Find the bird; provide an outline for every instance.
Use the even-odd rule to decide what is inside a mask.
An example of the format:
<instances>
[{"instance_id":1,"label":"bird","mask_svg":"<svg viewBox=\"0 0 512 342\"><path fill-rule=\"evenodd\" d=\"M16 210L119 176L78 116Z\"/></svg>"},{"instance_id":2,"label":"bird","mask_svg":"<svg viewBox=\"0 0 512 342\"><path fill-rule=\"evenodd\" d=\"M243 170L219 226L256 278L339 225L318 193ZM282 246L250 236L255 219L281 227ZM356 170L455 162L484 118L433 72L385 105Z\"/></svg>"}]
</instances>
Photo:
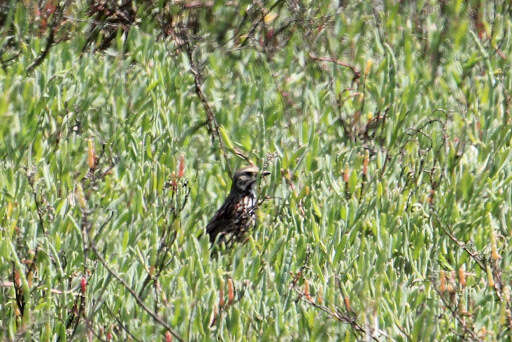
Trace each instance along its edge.
<instances>
[{"instance_id":1,"label":"bird","mask_svg":"<svg viewBox=\"0 0 512 342\"><path fill-rule=\"evenodd\" d=\"M267 171L261 172L257 166L251 165L237 170L234 175L232 181L231 189L223 204L218 210L206 226L206 231L209 236L210 243L224 244L229 247L235 242L241 242L246 241L248 232L255 226L256 221L255 216L255 212L258 206L256 187L257 180L262 176L266 176L271 173Z\"/></svg>"}]
</instances>

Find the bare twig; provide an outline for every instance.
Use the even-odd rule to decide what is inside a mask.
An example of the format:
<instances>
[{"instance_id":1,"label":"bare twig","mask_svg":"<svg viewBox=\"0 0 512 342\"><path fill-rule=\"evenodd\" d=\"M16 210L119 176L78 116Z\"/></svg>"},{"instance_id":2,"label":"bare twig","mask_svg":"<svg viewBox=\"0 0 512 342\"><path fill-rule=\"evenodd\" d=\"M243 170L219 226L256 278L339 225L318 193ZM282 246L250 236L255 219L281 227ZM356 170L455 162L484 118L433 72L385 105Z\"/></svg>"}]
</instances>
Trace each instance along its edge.
<instances>
[{"instance_id":1,"label":"bare twig","mask_svg":"<svg viewBox=\"0 0 512 342\"><path fill-rule=\"evenodd\" d=\"M509 326L505 329L511 329L512 325L511 304L510 300L504 295L501 277L501 271L498 266L496 262L491 262L490 264L493 276L497 281L492 288L495 295L499 302L503 303L507 310L507 320ZM456 238L444 225L443 226L435 212L432 216L433 216L437 223L437 224L442 230L456 245L464 250L479 267L485 274L487 271L487 265L488 261L482 258L478 252L473 250L465 243Z\"/></svg>"},{"instance_id":2,"label":"bare twig","mask_svg":"<svg viewBox=\"0 0 512 342\"><path fill-rule=\"evenodd\" d=\"M354 66L332 57L320 57L316 56L309 52L309 56L312 60L316 61L325 62L329 62L334 63L340 66L347 68L351 70L353 74L353 78L352 80L353 82L357 80L361 77L361 72L357 70Z\"/></svg>"},{"instance_id":3,"label":"bare twig","mask_svg":"<svg viewBox=\"0 0 512 342\"><path fill-rule=\"evenodd\" d=\"M68 6L70 0L69 0L62 6L57 3L54 13L52 14L52 18L51 22L49 26L49 33L46 40L45 46L43 50L39 55L27 68L27 73L31 72L38 66L42 63L47 56L51 48L55 42L55 36L58 26L62 22L64 9Z\"/></svg>"},{"instance_id":4,"label":"bare twig","mask_svg":"<svg viewBox=\"0 0 512 342\"><path fill-rule=\"evenodd\" d=\"M108 264L100 252L98 251L94 242L90 241L90 247L91 249L104 267L117 281L119 281L135 300L140 307L159 324L169 331L179 342L184 340L175 332L173 328L154 312L146 306L146 305L136 293L128 284L128 283L119 276Z\"/></svg>"},{"instance_id":5,"label":"bare twig","mask_svg":"<svg viewBox=\"0 0 512 342\"><path fill-rule=\"evenodd\" d=\"M80 295L81 294L77 292L72 290L64 290L54 289L52 288L48 290L45 289L45 291L49 291L50 293L59 295L62 294L76 296ZM15 285L14 282L8 281L0 281L0 287L4 288L8 288L13 286Z\"/></svg>"},{"instance_id":6,"label":"bare twig","mask_svg":"<svg viewBox=\"0 0 512 342\"><path fill-rule=\"evenodd\" d=\"M39 224L39 228L44 235L46 231L44 225L44 221L42 215L42 210L41 206L37 197L37 193L34 178L34 174L30 171L27 170L27 179L32 191L31 190L34 203L36 207L36 211L38 216Z\"/></svg>"},{"instance_id":7,"label":"bare twig","mask_svg":"<svg viewBox=\"0 0 512 342\"><path fill-rule=\"evenodd\" d=\"M457 309L453 308L451 304L447 301L445 297L434 284L433 289L434 287L434 289L441 299L444 305L450 312L453 318L455 318L459 324L463 327L464 333L470 336L472 340L476 341L480 341L483 340L479 338L477 334L472 330L474 329L469 328L465 322L460 316L460 315L457 311ZM464 341L465 339L465 335L461 336Z\"/></svg>"},{"instance_id":8,"label":"bare twig","mask_svg":"<svg viewBox=\"0 0 512 342\"><path fill-rule=\"evenodd\" d=\"M170 218L165 218L165 225L161 227L161 235L157 254L158 256L154 265L156 270L152 273L147 270L147 274L139 291L139 297L143 298L144 291L151 281L156 285L159 277L163 271L169 265L169 260L168 253L177 236L176 232L173 228L174 222L179 219L180 214L184 209L190 194L190 188L186 179L172 178L167 184L173 189L172 194L168 202L164 202L164 207L166 208L166 212L170 212ZM177 197L178 181L180 181L180 188L184 190L184 197Z\"/></svg>"},{"instance_id":9,"label":"bare twig","mask_svg":"<svg viewBox=\"0 0 512 342\"><path fill-rule=\"evenodd\" d=\"M203 78L199 69L195 62L193 54L193 50L191 44L189 36L185 42L186 52L190 62L190 70L194 78L195 92L197 96L198 96L207 116L208 128L209 133L211 137L212 144L215 144L215 139L217 139L219 145L225 161L229 176L232 177L232 173L229 165L226 151L222 140L220 136L220 128L215 115L207 100L201 87Z\"/></svg>"},{"instance_id":10,"label":"bare twig","mask_svg":"<svg viewBox=\"0 0 512 342\"><path fill-rule=\"evenodd\" d=\"M340 307L333 310L324 305L313 301L311 295L298 289L298 284L301 279L305 279L303 278L307 268L311 254L311 250L308 248L306 252L306 256L303 264L296 274L292 274L293 278L289 288L295 291L299 296L296 301L301 300L310 305L324 312L332 318L343 323L349 324L355 332L365 335L375 341L380 341L372 333L360 325L357 321L357 314L345 303L345 314ZM339 288L344 296L340 280L336 278Z\"/></svg>"},{"instance_id":11,"label":"bare twig","mask_svg":"<svg viewBox=\"0 0 512 342\"><path fill-rule=\"evenodd\" d=\"M278 0L267 10L265 10L260 4L261 10L261 15L258 21L255 22L247 35L247 38L242 42L241 47L245 46L249 40L249 38L253 36L257 28L260 24L264 23L265 16L269 13L276 7L280 4L283 3L283 0Z\"/></svg>"},{"instance_id":12,"label":"bare twig","mask_svg":"<svg viewBox=\"0 0 512 342\"><path fill-rule=\"evenodd\" d=\"M122 319L119 319L118 315L114 314L114 313L106 303L105 306L111 315L116 321L119 326L135 341L142 341L135 336L131 332L128 328L129 327L125 326L121 320Z\"/></svg>"},{"instance_id":13,"label":"bare twig","mask_svg":"<svg viewBox=\"0 0 512 342\"><path fill-rule=\"evenodd\" d=\"M219 290L219 304L215 307L209 327L213 327L221 320L224 313L232 306L241 301L245 294L245 290L248 283L244 283L240 291L237 291L234 284L232 279L228 278L227 282L228 282L228 300L226 301L224 297L224 291L222 287ZM238 295L235 294L238 293Z\"/></svg>"},{"instance_id":14,"label":"bare twig","mask_svg":"<svg viewBox=\"0 0 512 342\"><path fill-rule=\"evenodd\" d=\"M447 229L444 225L442 225L437 215L433 215L433 216L436 220L438 225L443 231L450 239L451 240L461 248L476 262L481 269L482 271L486 272L486 267L480 256L477 252L472 250L463 242L459 240L450 232Z\"/></svg>"},{"instance_id":15,"label":"bare twig","mask_svg":"<svg viewBox=\"0 0 512 342\"><path fill-rule=\"evenodd\" d=\"M305 294L295 287L294 289L298 294L300 299L306 303L324 312L329 316L339 321L350 325L355 331L368 337L375 341L381 341L376 337L369 331L361 326L357 321L355 315L350 315L344 314L339 310L334 311L325 306L315 302L310 299L310 296L306 296Z\"/></svg>"}]
</instances>

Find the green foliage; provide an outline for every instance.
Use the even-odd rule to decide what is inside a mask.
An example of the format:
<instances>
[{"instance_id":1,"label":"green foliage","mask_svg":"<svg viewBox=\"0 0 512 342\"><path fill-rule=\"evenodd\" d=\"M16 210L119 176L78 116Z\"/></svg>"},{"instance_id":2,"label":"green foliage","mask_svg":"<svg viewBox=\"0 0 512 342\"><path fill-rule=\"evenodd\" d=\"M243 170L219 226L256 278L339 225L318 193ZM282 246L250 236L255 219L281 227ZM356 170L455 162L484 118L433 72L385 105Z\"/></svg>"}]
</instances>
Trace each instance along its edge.
<instances>
[{"instance_id":1,"label":"green foliage","mask_svg":"<svg viewBox=\"0 0 512 342\"><path fill-rule=\"evenodd\" d=\"M176 36L161 37L161 23L146 16L127 30L118 29L112 44L98 52L108 33L101 32L85 51L86 34L93 25L84 3L78 2L66 11L68 36L55 43L40 65L28 70L46 45L47 30L34 31L42 23L26 20L32 12L22 4L11 4L2 24L0 90L0 339L60 341L83 338L145 340L163 339L168 329L151 317L138 300L158 316L184 340L354 340L368 337L377 340L505 340L511 333L512 230L511 97L512 82L510 33L512 26L510 4L473 1L433 2L352 2L341 8L329 1L252 3L244 1L228 6L220 2L192 9L158 3L151 12L173 16L177 36L179 24L198 23L187 48ZM240 154L273 173L260 184L259 224L248 242L212 257L203 229L230 189L229 171L247 163ZM215 134L195 86L196 72L201 72L201 89L216 118L220 135ZM133 15L145 13L143 8L136 7Z\"/></svg>"}]
</instances>

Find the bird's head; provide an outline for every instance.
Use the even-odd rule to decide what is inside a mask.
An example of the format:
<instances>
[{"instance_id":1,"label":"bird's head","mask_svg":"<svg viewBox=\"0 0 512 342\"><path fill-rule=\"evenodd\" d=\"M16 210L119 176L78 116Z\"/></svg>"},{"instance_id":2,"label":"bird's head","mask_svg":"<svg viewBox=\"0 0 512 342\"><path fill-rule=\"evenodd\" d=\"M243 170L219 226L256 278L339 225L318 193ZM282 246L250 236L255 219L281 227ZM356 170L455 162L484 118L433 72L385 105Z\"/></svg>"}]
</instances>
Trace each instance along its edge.
<instances>
[{"instance_id":1,"label":"bird's head","mask_svg":"<svg viewBox=\"0 0 512 342\"><path fill-rule=\"evenodd\" d=\"M233 179L232 191L234 190L241 193L246 193L253 192L257 180L259 175L265 176L270 174L270 172L266 171L261 172L257 166L252 165L240 169L235 172Z\"/></svg>"}]
</instances>

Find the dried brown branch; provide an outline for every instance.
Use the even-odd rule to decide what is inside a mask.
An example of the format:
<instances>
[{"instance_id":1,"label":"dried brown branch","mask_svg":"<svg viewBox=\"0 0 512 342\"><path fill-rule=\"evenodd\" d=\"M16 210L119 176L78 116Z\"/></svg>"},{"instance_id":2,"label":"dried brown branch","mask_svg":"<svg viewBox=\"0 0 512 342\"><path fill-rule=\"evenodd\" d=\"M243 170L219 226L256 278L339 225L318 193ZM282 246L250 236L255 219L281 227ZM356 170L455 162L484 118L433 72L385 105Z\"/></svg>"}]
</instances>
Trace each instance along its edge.
<instances>
[{"instance_id":1,"label":"dried brown branch","mask_svg":"<svg viewBox=\"0 0 512 342\"><path fill-rule=\"evenodd\" d=\"M505 330L512 330L512 323L511 304L510 299L503 293L504 289L502 285L501 275L501 271L496 261L490 263L492 275L497 282L492 286L491 286L496 297L500 303L504 304L507 311L507 321L508 325ZM465 243L456 238L446 227L442 225L439 219L434 212L433 216L441 230L448 236L450 240L454 242L458 247L462 248L479 267L485 274L487 271L487 263L489 262L482 258L478 252L473 250Z\"/></svg>"},{"instance_id":2,"label":"dried brown branch","mask_svg":"<svg viewBox=\"0 0 512 342\"><path fill-rule=\"evenodd\" d=\"M259 25L264 24L265 16L269 13L280 4L284 2L284 0L278 0L273 4L272 4L268 10L264 8L263 7L261 3L257 2L254 2L259 5L261 14L259 18L252 26L245 40L242 42L241 47L244 47L250 39L254 34ZM241 26L245 20L247 16L242 21L242 22Z\"/></svg>"},{"instance_id":3,"label":"dried brown branch","mask_svg":"<svg viewBox=\"0 0 512 342\"><path fill-rule=\"evenodd\" d=\"M135 341L140 341L128 328L122 321L110 308L106 303L105 306L110 314L116 321L117 323L121 328L123 330Z\"/></svg>"},{"instance_id":4,"label":"dried brown branch","mask_svg":"<svg viewBox=\"0 0 512 342\"><path fill-rule=\"evenodd\" d=\"M340 310L332 310L326 306L325 306L313 301L310 295L306 295L306 294L295 287L294 289L299 296L299 299L308 304L322 311L332 318L343 323L349 324L353 329L355 331L367 337L369 337L374 341L381 341L376 337L371 332L364 328L357 322L356 315L350 314L345 314Z\"/></svg>"},{"instance_id":5,"label":"dried brown branch","mask_svg":"<svg viewBox=\"0 0 512 342\"><path fill-rule=\"evenodd\" d=\"M441 299L445 307L449 310L452 317L456 319L458 323L462 326L464 333L465 334L459 337L463 340L467 340L467 335L474 341L479 341L483 340L479 338L475 331L468 326L457 310L457 308L452 307L452 305L448 302L446 298L439 290L435 284L432 285L434 289Z\"/></svg>"},{"instance_id":6,"label":"dried brown branch","mask_svg":"<svg viewBox=\"0 0 512 342\"><path fill-rule=\"evenodd\" d=\"M351 70L353 74L353 78L352 81L354 82L360 78L361 76L361 72L357 70L354 66L332 57L320 57L316 56L309 52L309 56L312 60L316 61L325 62L329 62L334 63L340 66L347 68Z\"/></svg>"},{"instance_id":7,"label":"dried brown branch","mask_svg":"<svg viewBox=\"0 0 512 342\"><path fill-rule=\"evenodd\" d=\"M292 273L293 278L289 288L295 291L298 295L297 301L301 300L317 309L322 311L332 318L343 323L349 324L355 332L370 338L375 341L380 341L372 332L360 325L357 321L357 314L351 309L349 304L345 301L345 308L344 312L341 308L336 308L333 310L326 306L321 304L321 302L314 302L308 290L302 291L298 289L298 283L302 278L305 282L304 273L306 272L311 254L311 250L308 248L305 259L298 272L294 274ZM340 280L337 278L336 280L341 291L345 298L349 298L343 293ZM380 334L385 332L379 331Z\"/></svg>"},{"instance_id":8,"label":"dried brown branch","mask_svg":"<svg viewBox=\"0 0 512 342\"><path fill-rule=\"evenodd\" d=\"M184 209L189 197L191 189L188 185L188 182L178 170L178 175L173 173L170 180L166 183L166 188L171 188L171 196L165 195L163 201L163 205L170 216L164 220L164 225L159 229L160 233L160 240L157 255L157 259L152 267L152 272L145 266L147 274L139 291L139 297L144 298L144 293L148 285L152 282L157 290L158 279L162 273L170 263L169 252L177 236L177 232L173 229L176 220L179 220L180 214ZM178 196L178 185L185 193L181 192L182 196ZM183 168L184 171L184 163Z\"/></svg>"},{"instance_id":9,"label":"dried brown branch","mask_svg":"<svg viewBox=\"0 0 512 342\"><path fill-rule=\"evenodd\" d=\"M49 33L46 39L45 46L43 50L39 55L27 68L27 73L31 73L35 68L41 64L48 55L52 46L56 43L55 36L58 26L62 23L64 10L69 4L71 0L67 0L63 5L57 4L54 12L53 12L51 21L49 27Z\"/></svg>"},{"instance_id":10,"label":"dried brown branch","mask_svg":"<svg viewBox=\"0 0 512 342\"><path fill-rule=\"evenodd\" d=\"M49 289L48 291L53 294L58 294L56 295L64 294L68 295L77 296L81 294L77 292L72 290L65 290L53 289ZM0 287L7 288L11 287L15 285L15 283L10 281L0 281ZM45 291L47 291L46 288Z\"/></svg>"},{"instance_id":11,"label":"dried brown branch","mask_svg":"<svg viewBox=\"0 0 512 342\"><path fill-rule=\"evenodd\" d=\"M186 52L189 59L190 65L190 70L194 78L195 92L199 99L207 116L207 120L208 124L207 127L211 138L212 144L215 144L215 140L217 140L221 150L223 156L225 160L226 167L228 171L229 176L232 177L232 172L229 165L226 151L222 140L220 136L220 128L215 115L211 107L210 106L201 86L203 77L194 59L190 38L188 36L185 44Z\"/></svg>"},{"instance_id":12,"label":"dried brown branch","mask_svg":"<svg viewBox=\"0 0 512 342\"><path fill-rule=\"evenodd\" d=\"M481 269L482 271L486 272L486 267L482 259L478 253L478 252L472 250L463 242L459 240L450 232L448 230L444 225L442 225L437 215L433 215L436 220L438 225L443 231L456 245L464 250L478 265Z\"/></svg>"},{"instance_id":13,"label":"dried brown branch","mask_svg":"<svg viewBox=\"0 0 512 342\"><path fill-rule=\"evenodd\" d=\"M98 251L94 242L90 241L90 247L100 262L105 268L109 274L110 274L118 281L119 281L135 300L140 307L159 324L169 331L178 341L184 341L174 330L171 326L167 323L156 313L149 309L146 305L133 289L129 285L125 280L120 277L109 265L104 258L100 252Z\"/></svg>"},{"instance_id":14,"label":"dried brown branch","mask_svg":"<svg viewBox=\"0 0 512 342\"><path fill-rule=\"evenodd\" d=\"M224 297L224 290L222 284L219 290L219 303L214 309L210 323L209 327L211 328L221 321L223 314L232 306L237 303L241 301L245 294L245 290L248 284L248 282L244 283L240 291L237 291L232 278L228 278L227 282L228 292L228 300L226 301Z\"/></svg>"}]
</instances>

